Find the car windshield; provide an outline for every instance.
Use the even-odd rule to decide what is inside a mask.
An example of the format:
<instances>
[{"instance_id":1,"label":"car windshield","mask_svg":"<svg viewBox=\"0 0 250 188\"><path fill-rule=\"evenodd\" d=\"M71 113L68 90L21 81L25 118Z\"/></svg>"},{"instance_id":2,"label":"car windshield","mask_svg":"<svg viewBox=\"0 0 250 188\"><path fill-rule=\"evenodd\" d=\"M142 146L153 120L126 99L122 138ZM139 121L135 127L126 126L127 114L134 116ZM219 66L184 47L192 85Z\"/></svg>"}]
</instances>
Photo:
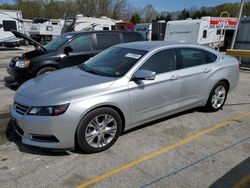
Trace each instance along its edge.
<instances>
[{"instance_id":1,"label":"car windshield","mask_svg":"<svg viewBox=\"0 0 250 188\"><path fill-rule=\"evenodd\" d=\"M60 47L66 42L73 37L73 35L68 33L64 33L66 34L63 34L60 36L54 39L45 45L43 46L49 51L54 51L58 49Z\"/></svg>"},{"instance_id":2,"label":"car windshield","mask_svg":"<svg viewBox=\"0 0 250 188\"><path fill-rule=\"evenodd\" d=\"M105 76L114 77L118 77L122 76L128 72L132 66L136 64L147 52L147 51L125 48L118 47L114 47L106 50L87 61L79 67L83 70L94 74Z\"/></svg>"}]
</instances>

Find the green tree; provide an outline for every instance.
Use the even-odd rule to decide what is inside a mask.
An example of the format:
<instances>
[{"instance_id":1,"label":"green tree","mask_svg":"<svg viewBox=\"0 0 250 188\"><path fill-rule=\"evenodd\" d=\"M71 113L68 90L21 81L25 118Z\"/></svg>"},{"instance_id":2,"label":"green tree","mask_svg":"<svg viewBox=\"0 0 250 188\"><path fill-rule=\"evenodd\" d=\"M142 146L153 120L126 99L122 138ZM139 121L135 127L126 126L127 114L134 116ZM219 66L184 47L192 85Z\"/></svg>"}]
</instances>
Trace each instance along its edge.
<instances>
[{"instance_id":1,"label":"green tree","mask_svg":"<svg viewBox=\"0 0 250 188\"><path fill-rule=\"evenodd\" d=\"M130 21L131 22L134 24L137 24L142 22L141 19L140 15L138 13L134 13L131 18Z\"/></svg>"},{"instance_id":2,"label":"green tree","mask_svg":"<svg viewBox=\"0 0 250 188\"><path fill-rule=\"evenodd\" d=\"M159 16L156 17L156 21L163 20L165 20L167 22L172 20L172 16L169 14L165 16L161 14L160 18Z\"/></svg>"},{"instance_id":3,"label":"green tree","mask_svg":"<svg viewBox=\"0 0 250 188\"><path fill-rule=\"evenodd\" d=\"M44 12L43 10L44 17L49 18L62 18L63 14L61 11L60 7L58 2L55 2L52 0L49 3L45 4L44 5Z\"/></svg>"},{"instance_id":4,"label":"green tree","mask_svg":"<svg viewBox=\"0 0 250 188\"><path fill-rule=\"evenodd\" d=\"M21 1L17 4L17 8L22 11L23 17L27 19L33 19L39 17L44 17L43 10L43 3L40 1Z\"/></svg>"},{"instance_id":5,"label":"green tree","mask_svg":"<svg viewBox=\"0 0 250 188\"><path fill-rule=\"evenodd\" d=\"M189 11L188 11L185 9L183 9L180 14L179 14L177 19L180 20L184 20L191 17Z\"/></svg>"}]
</instances>

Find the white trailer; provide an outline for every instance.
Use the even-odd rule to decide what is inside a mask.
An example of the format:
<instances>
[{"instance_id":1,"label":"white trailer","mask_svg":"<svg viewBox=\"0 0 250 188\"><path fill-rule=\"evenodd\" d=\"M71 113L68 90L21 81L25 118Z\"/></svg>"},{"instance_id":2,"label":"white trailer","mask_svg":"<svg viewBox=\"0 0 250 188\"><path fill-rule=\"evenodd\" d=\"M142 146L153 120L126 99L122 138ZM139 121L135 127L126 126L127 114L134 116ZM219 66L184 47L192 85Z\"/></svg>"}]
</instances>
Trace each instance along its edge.
<instances>
[{"instance_id":1,"label":"white trailer","mask_svg":"<svg viewBox=\"0 0 250 188\"><path fill-rule=\"evenodd\" d=\"M69 19L65 21L65 25L63 31L63 32L80 31L84 31L101 30L115 30L115 25L116 23L122 21L120 20L118 21L104 16L100 18L90 17L83 17L83 15L79 14L81 15L78 15L74 18Z\"/></svg>"},{"instance_id":2,"label":"white trailer","mask_svg":"<svg viewBox=\"0 0 250 188\"><path fill-rule=\"evenodd\" d=\"M32 38L41 43L45 43L55 38L60 35L61 35L61 32L64 25L65 20L61 19L34 19L30 27L30 29L29 33Z\"/></svg>"},{"instance_id":3,"label":"white trailer","mask_svg":"<svg viewBox=\"0 0 250 188\"><path fill-rule=\"evenodd\" d=\"M22 12L18 10L1 10L0 8L0 45L10 47L8 46L12 46L12 47L20 45L21 40L17 38L13 35L11 31L14 30L18 31L22 33L24 32L24 29L22 19Z\"/></svg>"},{"instance_id":4,"label":"white trailer","mask_svg":"<svg viewBox=\"0 0 250 188\"><path fill-rule=\"evenodd\" d=\"M135 27L135 31L138 32L139 32L144 36L146 40L151 41L152 31L152 23L138 23L140 24L136 24Z\"/></svg>"},{"instance_id":5,"label":"white trailer","mask_svg":"<svg viewBox=\"0 0 250 188\"><path fill-rule=\"evenodd\" d=\"M30 34L29 33L32 25L32 21L34 20L28 19L22 19L23 23L24 31L24 35L25 33L28 37Z\"/></svg>"},{"instance_id":6,"label":"white trailer","mask_svg":"<svg viewBox=\"0 0 250 188\"><path fill-rule=\"evenodd\" d=\"M191 19L175 21L169 21L167 24L165 36L165 41L172 42L182 42L195 43L208 46L212 48L218 48L222 46L223 46L224 42L225 34L224 30L219 29L210 26L210 17L203 17L200 19L193 20Z\"/></svg>"}]
</instances>

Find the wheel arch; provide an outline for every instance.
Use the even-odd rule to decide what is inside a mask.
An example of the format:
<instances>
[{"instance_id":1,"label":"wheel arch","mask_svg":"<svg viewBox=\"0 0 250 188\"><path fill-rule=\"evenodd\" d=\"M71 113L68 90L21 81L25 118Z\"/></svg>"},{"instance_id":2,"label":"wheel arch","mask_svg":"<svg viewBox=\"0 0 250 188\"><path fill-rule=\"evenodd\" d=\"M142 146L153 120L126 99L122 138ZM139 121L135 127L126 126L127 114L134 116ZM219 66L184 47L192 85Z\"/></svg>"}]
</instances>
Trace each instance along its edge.
<instances>
[{"instance_id":1,"label":"wheel arch","mask_svg":"<svg viewBox=\"0 0 250 188\"><path fill-rule=\"evenodd\" d=\"M82 116L77 126L78 127L81 121L84 117L85 116L89 113L97 109L102 108L110 108L114 110L118 113L121 118L122 122L122 132L124 132L125 126L126 121L125 118L124 114L120 108L112 104L102 104L104 105L96 106L95 107L90 109L83 115ZM75 131L75 146L77 146L77 141L76 143L77 137L77 128Z\"/></svg>"},{"instance_id":2,"label":"wheel arch","mask_svg":"<svg viewBox=\"0 0 250 188\"><path fill-rule=\"evenodd\" d=\"M36 65L33 69L34 73L36 74L42 69L46 67L52 67L58 69L60 68L57 62L55 61L44 61L46 62L42 62Z\"/></svg>"},{"instance_id":3,"label":"wheel arch","mask_svg":"<svg viewBox=\"0 0 250 188\"><path fill-rule=\"evenodd\" d=\"M216 83L220 82L224 82L226 85L229 92L230 89L230 84L228 80L227 79L223 79L221 80L220 80Z\"/></svg>"}]
</instances>

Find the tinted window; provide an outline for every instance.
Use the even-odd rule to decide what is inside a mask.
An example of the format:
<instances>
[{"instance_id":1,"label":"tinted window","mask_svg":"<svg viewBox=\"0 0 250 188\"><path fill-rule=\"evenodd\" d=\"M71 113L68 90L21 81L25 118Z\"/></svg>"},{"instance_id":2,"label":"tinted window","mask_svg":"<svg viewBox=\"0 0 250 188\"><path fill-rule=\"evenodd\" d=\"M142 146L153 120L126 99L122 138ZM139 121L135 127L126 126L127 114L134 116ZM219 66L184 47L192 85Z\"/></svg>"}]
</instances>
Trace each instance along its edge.
<instances>
[{"instance_id":1,"label":"tinted window","mask_svg":"<svg viewBox=\"0 0 250 188\"><path fill-rule=\"evenodd\" d=\"M81 67L82 70L95 74L106 76L117 77L119 77L127 73L127 71L143 57L147 52L147 51L138 50L134 49L115 47L112 47L114 48L110 48L95 56L83 64Z\"/></svg>"},{"instance_id":2,"label":"tinted window","mask_svg":"<svg viewBox=\"0 0 250 188\"><path fill-rule=\"evenodd\" d=\"M207 56L207 63L211 63L216 61L217 57L216 55L210 52L205 52Z\"/></svg>"},{"instance_id":3,"label":"tinted window","mask_svg":"<svg viewBox=\"0 0 250 188\"><path fill-rule=\"evenodd\" d=\"M73 52L80 52L91 51L93 50L93 46L92 39L91 35L81 35L83 36L79 36L71 41L69 44L73 50Z\"/></svg>"},{"instance_id":4,"label":"tinted window","mask_svg":"<svg viewBox=\"0 0 250 188\"><path fill-rule=\"evenodd\" d=\"M204 30L203 33L203 38L206 38L207 36L207 30Z\"/></svg>"},{"instance_id":5,"label":"tinted window","mask_svg":"<svg viewBox=\"0 0 250 188\"><path fill-rule=\"evenodd\" d=\"M187 48L185 49L180 49L180 53L182 58L183 66L184 68L196 66L204 64L211 63L217 60L217 56L209 52L203 50L190 48L191 49Z\"/></svg>"},{"instance_id":6,"label":"tinted window","mask_svg":"<svg viewBox=\"0 0 250 188\"><path fill-rule=\"evenodd\" d=\"M129 32L131 33L123 33L124 38L124 42L129 42L138 41L142 41L143 40L143 36L141 34L137 33L133 33Z\"/></svg>"},{"instance_id":7,"label":"tinted window","mask_svg":"<svg viewBox=\"0 0 250 188\"><path fill-rule=\"evenodd\" d=\"M120 38L119 33L98 33L96 34L97 40L97 48L100 49L105 49L117 44L120 43Z\"/></svg>"},{"instance_id":8,"label":"tinted window","mask_svg":"<svg viewBox=\"0 0 250 188\"><path fill-rule=\"evenodd\" d=\"M158 52L149 58L140 68L140 69L149 70L157 73L158 74L167 72L171 71L176 70L177 64L176 66L176 61L175 54L174 50L169 49L167 50L163 50L159 52Z\"/></svg>"},{"instance_id":9,"label":"tinted window","mask_svg":"<svg viewBox=\"0 0 250 188\"><path fill-rule=\"evenodd\" d=\"M17 29L16 22L14 21L3 20L3 27L4 31L18 30Z\"/></svg>"},{"instance_id":10,"label":"tinted window","mask_svg":"<svg viewBox=\"0 0 250 188\"><path fill-rule=\"evenodd\" d=\"M66 34L62 34L62 35L57 37L48 43L44 46L48 51L54 51L58 49L60 47L65 43L70 40L73 36L72 34L64 33Z\"/></svg>"}]
</instances>

